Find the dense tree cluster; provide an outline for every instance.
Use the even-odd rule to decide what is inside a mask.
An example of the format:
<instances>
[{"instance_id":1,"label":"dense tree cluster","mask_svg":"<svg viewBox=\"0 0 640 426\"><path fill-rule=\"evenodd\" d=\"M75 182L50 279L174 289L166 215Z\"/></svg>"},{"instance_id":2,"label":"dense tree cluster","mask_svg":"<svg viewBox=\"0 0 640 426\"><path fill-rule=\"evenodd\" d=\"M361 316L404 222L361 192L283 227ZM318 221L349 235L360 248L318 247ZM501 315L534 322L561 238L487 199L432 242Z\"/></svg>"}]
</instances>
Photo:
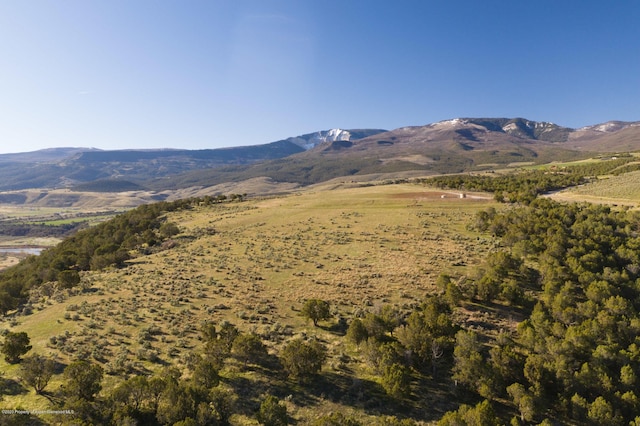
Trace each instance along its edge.
<instances>
[{"instance_id":1,"label":"dense tree cluster","mask_svg":"<svg viewBox=\"0 0 640 426\"><path fill-rule=\"evenodd\" d=\"M630 171L629 168L637 165L637 157L628 153L623 153L614 156L602 157L597 161L591 161L579 164L574 164L563 168L563 169L575 174L580 174L586 176L596 176L605 175L610 173L617 174L621 171Z\"/></svg>"},{"instance_id":2,"label":"dense tree cluster","mask_svg":"<svg viewBox=\"0 0 640 426\"><path fill-rule=\"evenodd\" d=\"M65 223L58 225L51 225L35 223L27 223L15 221L11 222L0 222L0 235L19 237L64 237L69 235L86 226L86 224L82 222Z\"/></svg>"},{"instance_id":3,"label":"dense tree cluster","mask_svg":"<svg viewBox=\"0 0 640 426\"><path fill-rule=\"evenodd\" d=\"M624 171L630 171L629 167L635 167L632 163L637 158L628 154L599 161L563 167L554 167L546 169L523 171L516 171L502 175L450 175L428 178L423 182L442 188L472 191L483 191L495 193L496 200L500 201L517 202L526 204L532 201L540 194L586 183L589 178L610 173L615 174Z\"/></svg>"},{"instance_id":4,"label":"dense tree cluster","mask_svg":"<svg viewBox=\"0 0 640 426\"><path fill-rule=\"evenodd\" d=\"M535 199L539 194L581 184L586 182L585 175L578 173L556 172L535 170L526 172L519 172L497 176L487 175L461 175L441 176L428 179L424 182L441 188L471 191L482 191L494 193L496 200L513 202L528 203Z\"/></svg>"},{"instance_id":5,"label":"dense tree cluster","mask_svg":"<svg viewBox=\"0 0 640 426\"><path fill-rule=\"evenodd\" d=\"M452 307L437 296L431 296L426 298L423 304L407 315L403 315L398 309L390 305L384 305L375 312L369 312L362 318L353 318L346 333L346 339L360 347L365 362L380 378L380 383L388 395L399 400L411 396L411 383L414 377L430 376L434 379L450 366L455 333L458 329L451 320Z\"/></svg>"},{"instance_id":6,"label":"dense tree cluster","mask_svg":"<svg viewBox=\"0 0 640 426\"><path fill-rule=\"evenodd\" d=\"M505 286L529 292L534 304L527 319L519 324L514 336L502 335L488 345L481 344L474 332L462 331L456 336L454 378L459 383L487 398L509 398L524 421L539 419L547 415L596 424L626 424L635 420L640 408L637 391L640 370L640 216L630 211L615 211L606 206L556 203L547 199L536 199L527 207L520 207L502 212L488 211L478 214L477 226L498 235L510 251L495 253L489 260L490 268L477 282L474 295L482 294L489 300L503 295ZM538 273L528 273L522 269L525 263L535 266ZM492 290L483 290L488 281Z\"/></svg>"}]
</instances>

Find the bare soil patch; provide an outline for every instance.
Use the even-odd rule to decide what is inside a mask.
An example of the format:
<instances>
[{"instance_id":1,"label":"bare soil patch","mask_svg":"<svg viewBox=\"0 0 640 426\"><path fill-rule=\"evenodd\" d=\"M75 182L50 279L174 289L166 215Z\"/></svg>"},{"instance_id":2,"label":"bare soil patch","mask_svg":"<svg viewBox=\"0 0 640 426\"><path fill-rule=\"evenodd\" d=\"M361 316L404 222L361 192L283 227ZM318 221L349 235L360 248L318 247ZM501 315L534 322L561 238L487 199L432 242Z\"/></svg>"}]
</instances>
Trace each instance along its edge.
<instances>
[{"instance_id":1,"label":"bare soil patch","mask_svg":"<svg viewBox=\"0 0 640 426\"><path fill-rule=\"evenodd\" d=\"M420 192L412 192L392 194L391 198L402 199L429 200L445 199L449 200L453 199L468 200L489 200L493 198L487 194L441 191L422 191Z\"/></svg>"}]
</instances>

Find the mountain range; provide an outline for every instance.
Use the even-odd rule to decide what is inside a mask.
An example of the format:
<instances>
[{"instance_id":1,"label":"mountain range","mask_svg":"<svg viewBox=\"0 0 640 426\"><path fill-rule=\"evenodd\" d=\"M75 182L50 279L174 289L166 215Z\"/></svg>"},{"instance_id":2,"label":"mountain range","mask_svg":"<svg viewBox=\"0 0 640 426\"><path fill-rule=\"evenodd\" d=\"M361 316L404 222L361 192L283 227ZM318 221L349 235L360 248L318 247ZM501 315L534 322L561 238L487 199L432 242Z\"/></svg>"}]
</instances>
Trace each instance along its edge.
<instances>
[{"instance_id":1,"label":"mountain range","mask_svg":"<svg viewBox=\"0 0 640 426\"><path fill-rule=\"evenodd\" d=\"M613 121L576 129L564 127L548 122L538 122L520 118L458 118L420 126L403 127L393 130L371 129L331 129L293 137L260 145L198 150L164 149L106 151L88 148L55 148L27 153L0 155L0 190L7 191L31 188L66 188L78 190L116 192L141 189L157 191L207 187L258 178L299 185L307 185L339 177L363 179L367 176L411 176L484 170L527 163L541 163L590 157L597 153L608 153L640 151L640 122Z\"/></svg>"}]
</instances>

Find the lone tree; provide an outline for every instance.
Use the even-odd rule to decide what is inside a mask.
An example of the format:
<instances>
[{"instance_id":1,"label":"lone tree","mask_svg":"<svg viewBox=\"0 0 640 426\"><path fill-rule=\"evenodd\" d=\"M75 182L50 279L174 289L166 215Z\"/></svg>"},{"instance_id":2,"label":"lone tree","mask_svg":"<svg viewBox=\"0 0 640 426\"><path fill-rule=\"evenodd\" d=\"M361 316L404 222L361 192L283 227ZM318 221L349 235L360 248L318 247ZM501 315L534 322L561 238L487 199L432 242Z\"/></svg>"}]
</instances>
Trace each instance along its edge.
<instances>
[{"instance_id":1,"label":"lone tree","mask_svg":"<svg viewBox=\"0 0 640 426\"><path fill-rule=\"evenodd\" d=\"M36 354L35 354L28 357L25 357L22 363L20 371L20 376L27 385L32 386L37 394L42 394L42 393L49 382L55 370L55 363L52 359Z\"/></svg>"},{"instance_id":2,"label":"lone tree","mask_svg":"<svg viewBox=\"0 0 640 426\"><path fill-rule=\"evenodd\" d=\"M327 319L331 318L330 307L329 303L323 300L317 299L310 299L305 302L301 312L303 316L313 321L314 326L317 326L318 321Z\"/></svg>"},{"instance_id":3,"label":"lone tree","mask_svg":"<svg viewBox=\"0 0 640 426\"><path fill-rule=\"evenodd\" d=\"M23 332L10 332L6 334L5 339L0 348L0 352L4 354L6 361L11 364L15 364L20 362L20 356L28 352L32 347L27 333Z\"/></svg>"},{"instance_id":4,"label":"lone tree","mask_svg":"<svg viewBox=\"0 0 640 426\"><path fill-rule=\"evenodd\" d=\"M305 342L300 339L295 339L288 343L283 350L281 354L281 360L284 367L290 376L296 377L300 380L304 380L312 376L320 371L326 358L326 350L324 346L317 341Z\"/></svg>"}]
</instances>

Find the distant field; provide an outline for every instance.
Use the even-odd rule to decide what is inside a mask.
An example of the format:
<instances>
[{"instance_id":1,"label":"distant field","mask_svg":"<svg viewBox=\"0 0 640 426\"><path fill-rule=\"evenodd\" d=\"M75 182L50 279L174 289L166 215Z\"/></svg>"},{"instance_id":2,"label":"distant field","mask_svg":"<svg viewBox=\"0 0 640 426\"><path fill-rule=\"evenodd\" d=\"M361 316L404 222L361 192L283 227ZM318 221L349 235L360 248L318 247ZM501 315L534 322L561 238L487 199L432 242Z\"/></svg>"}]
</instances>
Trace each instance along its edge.
<instances>
[{"instance_id":1,"label":"distant field","mask_svg":"<svg viewBox=\"0 0 640 426\"><path fill-rule=\"evenodd\" d=\"M60 207L41 207L25 205L7 204L0 204L0 220L15 219L26 219L26 220L35 218L52 217L50 216L69 212L68 210Z\"/></svg>"},{"instance_id":2,"label":"distant field","mask_svg":"<svg viewBox=\"0 0 640 426\"><path fill-rule=\"evenodd\" d=\"M92 224L101 222L109 219L113 217L116 213L112 213L110 214L104 214L87 216L77 217L72 217L61 219L57 219L38 221L34 221L34 223L39 223L50 226L58 226L66 224L79 223L86 222Z\"/></svg>"},{"instance_id":3,"label":"distant field","mask_svg":"<svg viewBox=\"0 0 640 426\"><path fill-rule=\"evenodd\" d=\"M301 333L318 336L329 348L328 372L340 368L345 353L359 357L330 327L314 327L299 315L303 302L311 297L330 301L335 318L329 324L391 303L406 312L419 304L427 293L434 291L435 279L445 270L464 274L472 270L495 244L492 239L466 229L476 212L489 206L500 207L488 196L469 194L464 199L454 192L445 192L410 184L305 192L293 195L208 206L169 214L168 219L178 224L181 230L172 248L133 260L127 268L83 275L83 284L91 291L71 295L61 292L34 294L31 315L7 319L0 328L28 332L35 352L54 355L63 364L79 353L109 370L115 357L125 358L135 371L158 370L165 361L180 366L200 347L199 328L202 321L230 321L244 331L255 331L266 339L271 353L277 353L284 341L283 336ZM5 405L41 408L47 407L46 398L30 393L5 397ZM417 395L415 416L420 416L420 407L437 401L446 410L449 403L434 390ZM341 405L319 400L313 410L340 410ZM291 405L292 417L308 417L309 407ZM161 331L150 340L140 339L143 330L155 326ZM16 368L0 361L6 378L16 377ZM353 370L352 376L372 378L368 371ZM160 360L153 362L145 358L152 350ZM107 376L106 387L119 380L114 376ZM49 387L55 390L61 381L57 376ZM232 370L222 373L235 377L240 373Z\"/></svg>"},{"instance_id":4,"label":"distant field","mask_svg":"<svg viewBox=\"0 0 640 426\"><path fill-rule=\"evenodd\" d=\"M46 207L30 205L8 204L0 204L0 247L51 247L61 241L60 233L68 229L65 225L82 224L93 225L107 220L125 210L121 208L108 211L96 212L94 208L66 207ZM26 256L20 254L7 254L0 251L0 270L15 263ZM14 233L6 231L12 227L21 228L28 230ZM62 231L55 232L57 227Z\"/></svg>"},{"instance_id":5,"label":"distant field","mask_svg":"<svg viewBox=\"0 0 640 426\"><path fill-rule=\"evenodd\" d=\"M637 206L640 202L640 171L636 171L621 175L604 178L578 187L567 189L551 195L551 198L570 201L585 201L612 204L616 204Z\"/></svg>"},{"instance_id":6,"label":"distant field","mask_svg":"<svg viewBox=\"0 0 640 426\"><path fill-rule=\"evenodd\" d=\"M610 156L604 156L602 157L597 157L579 160L574 161L558 162L553 162L542 164L528 166L523 167L529 169L540 169L559 168L575 166L597 163L604 162L613 158Z\"/></svg>"}]
</instances>

